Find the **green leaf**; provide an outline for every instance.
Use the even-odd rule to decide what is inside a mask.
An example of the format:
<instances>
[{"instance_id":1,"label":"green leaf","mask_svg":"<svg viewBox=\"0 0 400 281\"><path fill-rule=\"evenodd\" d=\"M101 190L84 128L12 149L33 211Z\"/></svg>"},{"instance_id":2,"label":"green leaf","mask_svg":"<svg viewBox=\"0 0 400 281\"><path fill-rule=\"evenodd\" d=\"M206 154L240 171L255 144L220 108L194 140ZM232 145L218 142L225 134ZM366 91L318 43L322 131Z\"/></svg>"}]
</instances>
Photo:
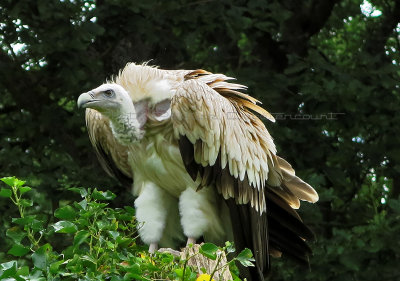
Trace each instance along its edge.
<instances>
[{"instance_id":1,"label":"green leaf","mask_svg":"<svg viewBox=\"0 0 400 281\"><path fill-rule=\"evenodd\" d=\"M11 261L9 262L8 262L0 264L0 280L3 280L9 277L14 277L17 271L17 261Z\"/></svg>"},{"instance_id":2,"label":"green leaf","mask_svg":"<svg viewBox=\"0 0 400 281\"><path fill-rule=\"evenodd\" d=\"M205 243L200 247L199 251L202 255L210 259L215 260L216 260L217 256L217 252L219 248L215 244L209 243Z\"/></svg>"},{"instance_id":3,"label":"green leaf","mask_svg":"<svg viewBox=\"0 0 400 281\"><path fill-rule=\"evenodd\" d=\"M142 273L141 268L140 270L140 265L137 263L135 263L127 267L126 268L126 269L129 273L141 275Z\"/></svg>"},{"instance_id":4,"label":"green leaf","mask_svg":"<svg viewBox=\"0 0 400 281\"><path fill-rule=\"evenodd\" d=\"M18 188L21 194L21 195L31 190L33 188L26 186L22 186Z\"/></svg>"},{"instance_id":5,"label":"green leaf","mask_svg":"<svg viewBox=\"0 0 400 281\"><path fill-rule=\"evenodd\" d=\"M126 237L123 237L119 236L116 240L117 244L121 247L123 248L127 248L128 246L134 242L134 239Z\"/></svg>"},{"instance_id":6,"label":"green leaf","mask_svg":"<svg viewBox=\"0 0 400 281\"><path fill-rule=\"evenodd\" d=\"M82 210L86 210L87 209L87 205L88 203L86 199L83 200L79 202L80 203L75 204L75 206L82 209Z\"/></svg>"},{"instance_id":7,"label":"green leaf","mask_svg":"<svg viewBox=\"0 0 400 281\"><path fill-rule=\"evenodd\" d=\"M47 262L46 255L43 253L36 252L32 254L32 259L34 266L38 268L43 270L45 269L47 265Z\"/></svg>"},{"instance_id":8,"label":"green leaf","mask_svg":"<svg viewBox=\"0 0 400 281\"><path fill-rule=\"evenodd\" d=\"M19 225L24 225L22 226L29 225L30 225L36 217L35 215L29 215L31 216L27 216L23 218L12 218L12 222L15 223Z\"/></svg>"},{"instance_id":9,"label":"green leaf","mask_svg":"<svg viewBox=\"0 0 400 281\"><path fill-rule=\"evenodd\" d=\"M253 255L250 249L246 248L235 258L242 264L242 265L246 267L253 266L255 265L252 262L256 260L253 257Z\"/></svg>"},{"instance_id":10,"label":"green leaf","mask_svg":"<svg viewBox=\"0 0 400 281\"><path fill-rule=\"evenodd\" d=\"M72 191L81 195L82 198L86 197L88 195L88 191L84 188L80 187L82 188L78 188L74 187L75 188L68 188L68 190Z\"/></svg>"},{"instance_id":11,"label":"green leaf","mask_svg":"<svg viewBox=\"0 0 400 281\"><path fill-rule=\"evenodd\" d=\"M56 233L74 233L78 230L77 226L73 223L68 221L60 221L52 225Z\"/></svg>"},{"instance_id":12,"label":"green leaf","mask_svg":"<svg viewBox=\"0 0 400 281\"><path fill-rule=\"evenodd\" d=\"M1 188L0 191L0 196L2 197L11 198L12 194L12 190L5 188Z\"/></svg>"},{"instance_id":13,"label":"green leaf","mask_svg":"<svg viewBox=\"0 0 400 281\"><path fill-rule=\"evenodd\" d=\"M183 268L181 268L175 269L175 274L177 275L178 279L183 280L187 280L189 281L196 280L197 274L194 272L188 267L187 267L185 271L185 276L183 276Z\"/></svg>"},{"instance_id":14,"label":"green leaf","mask_svg":"<svg viewBox=\"0 0 400 281\"><path fill-rule=\"evenodd\" d=\"M24 185L26 182L18 179L15 179L14 184L14 186L20 187Z\"/></svg>"},{"instance_id":15,"label":"green leaf","mask_svg":"<svg viewBox=\"0 0 400 281\"><path fill-rule=\"evenodd\" d=\"M74 208L68 205L63 207L62 207L55 210L54 215L56 217L60 219L64 219L69 220L73 219L76 217L77 213Z\"/></svg>"},{"instance_id":16,"label":"green leaf","mask_svg":"<svg viewBox=\"0 0 400 281\"><path fill-rule=\"evenodd\" d=\"M175 269L175 273L179 280L180 278L182 281L183 277L183 268L177 268L179 269Z\"/></svg>"},{"instance_id":17,"label":"green leaf","mask_svg":"<svg viewBox=\"0 0 400 281\"><path fill-rule=\"evenodd\" d=\"M44 226L42 225L44 225L44 221L43 220L33 219L32 223L30 225L31 229L35 231L39 231L43 230Z\"/></svg>"},{"instance_id":18,"label":"green leaf","mask_svg":"<svg viewBox=\"0 0 400 281\"><path fill-rule=\"evenodd\" d=\"M24 246L20 244L14 244L10 250L7 253L17 257L20 257L26 255L30 250L29 248Z\"/></svg>"},{"instance_id":19,"label":"green leaf","mask_svg":"<svg viewBox=\"0 0 400 281\"><path fill-rule=\"evenodd\" d=\"M97 264L95 259L93 257L86 255L84 255L79 258L82 260L84 260L89 262L93 264L94 265L96 265Z\"/></svg>"},{"instance_id":20,"label":"green leaf","mask_svg":"<svg viewBox=\"0 0 400 281\"><path fill-rule=\"evenodd\" d=\"M50 244L45 244L37 250L32 255L32 259L34 266L40 269L45 270L48 264L49 256L52 250L52 248Z\"/></svg>"},{"instance_id":21,"label":"green leaf","mask_svg":"<svg viewBox=\"0 0 400 281\"><path fill-rule=\"evenodd\" d=\"M232 253L236 251L235 247L234 246L231 242L228 241L226 242L225 243L227 253Z\"/></svg>"},{"instance_id":22,"label":"green leaf","mask_svg":"<svg viewBox=\"0 0 400 281\"><path fill-rule=\"evenodd\" d=\"M96 189L95 189L92 194L92 196L94 199L101 200L111 200L115 199L116 195L110 191L102 192L104 191L99 191Z\"/></svg>"},{"instance_id":23,"label":"green leaf","mask_svg":"<svg viewBox=\"0 0 400 281\"><path fill-rule=\"evenodd\" d=\"M126 212L132 215L135 215L135 209L129 206L125 206L124 208Z\"/></svg>"},{"instance_id":24,"label":"green leaf","mask_svg":"<svg viewBox=\"0 0 400 281\"><path fill-rule=\"evenodd\" d=\"M161 258L162 256L161 260L163 264L168 264L173 262L174 258L175 257L171 254L167 253L162 253Z\"/></svg>"},{"instance_id":25,"label":"green leaf","mask_svg":"<svg viewBox=\"0 0 400 281\"><path fill-rule=\"evenodd\" d=\"M108 249L113 249L117 246L112 242L107 240L106 243Z\"/></svg>"},{"instance_id":26,"label":"green leaf","mask_svg":"<svg viewBox=\"0 0 400 281\"><path fill-rule=\"evenodd\" d=\"M73 243L74 247L78 246L84 242L86 241L86 240L89 236L90 235L88 231L84 230L81 230L75 234L74 241Z\"/></svg>"},{"instance_id":27,"label":"green leaf","mask_svg":"<svg viewBox=\"0 0 400 281\"><path fill-rule=\"evenodd\" d=\"M23 186L25 183L25 181L20 180L14 177L4 177L0 179L2 181L7 184L7 185L11 187L15 186L20 187L18 186Z\"/></svg>"},{"instance_id":28,"label":"green leaf","mask_svg":"<svg viewBox=\"0 0 400 281\"><path fill-rule=\"evenodd\" d=\"M113 239L114 240L116 240L119 235L120 235L119 232L115 231L108 231L108 232Z\"/></svg>"},{"instance_id":29,"label":"green leaf","mask_svg":"<svg viewBox=\"0 0 400 281\"><path fill-rule=\"evenodd\" d=\"M17 275L26 276L30 275L29 274L29 267L27 266L23 266L19 268L17 272Z\"/></svg>"},{"instance_id":30,"label":"green leaf","mask_svg":"<svg viewBox=\"0 0 400 281\"><path fill-rule=\"evenodd\" d=\"M30 215L23 218L12 218L12 222L22 226L29 226L34 230L38 231L43 229L44 220L42 218L41 220L37 219L36 220L37 216L35 215Z\"/></svg>"},{"instance_id":31,"label":"green leaf","mask_svg":"<svg viewBox=\"0 0 400 281\"><path fill-rule=\"evenodd\" d=\"M52 274L56 274L59 273L59 268L62 263L64 263L64 260L59 260L61 261L57 261L50 264L50 271Z\"/></svg>"},{"instance_id":32,"label":"green leaf","mask_svg":"<svg viewBox=\"0 0 400 281\"><path fill-rule=\"evenodd\" d=\"M12 239L14 243L20 243L25 236L26 238L26 232L22 231L18 226L14 226L14 227L8 229L6 233L6 236Z\"/></svg>"},{"instance_id":33,"label":"green leaf","mask_svg":"<svg viewBox=\"0 0 400 281\"><path fill-rule=\"evenodd\" d=\"M76 220L76 224L82 227L83 226L84 226L88 227L91 223L89 222L88 218L81 216L83 217L81 217Z\"/></svg>"},{"instance_id":34,"label":"green leaf","mask_svg":"<svg viewBox=\"0 0 400 281\"><path fill-rule=\"evenodd\" d=\"M188 271L187 269L187 275L185 271L185 280L191 281L195 281L197 279L197 275L195 271L194 273L193 271L189 269Z\"/></svg>"},{"instance_id":35,"label":"green leaf","mask_svg":"<svg viewBox=\"0 0 400 281\"><path fill-rule=\"evenodd\" d=\"M26 199L22 199L19 201L21 205L25 207L29 207L33 206L33 201L31 200Z\"/></svg>"},{"instance_id":36,"label":"green leaf","mask_svg":"<svg viewBox=\"0 0 400 281\"><path fill-rule=\"evenodd\" d=\"M99 229L103 229L108 227L109 225L110 224L106 221L100 220L101 221L97 221L96 224L98 228Z\"/></svg>"}]
</instances>

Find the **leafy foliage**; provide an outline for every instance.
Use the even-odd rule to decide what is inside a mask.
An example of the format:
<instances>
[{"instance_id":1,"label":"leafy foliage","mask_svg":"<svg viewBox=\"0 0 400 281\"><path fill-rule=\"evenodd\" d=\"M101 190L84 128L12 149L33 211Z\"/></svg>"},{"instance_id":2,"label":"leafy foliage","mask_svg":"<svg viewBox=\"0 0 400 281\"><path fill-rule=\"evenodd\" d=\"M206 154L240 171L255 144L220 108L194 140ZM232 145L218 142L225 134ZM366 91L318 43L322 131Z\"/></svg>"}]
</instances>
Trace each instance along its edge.
<instances>
[{"instance_id":1,"label":"leafy foliage","mask_svg":"<svg viewBox=\"0 0 400 281\"><path fill-rule=\"evenodd\" d=\"M78 95L102 82L129 61L141 62L150 60L163 68L201 68L230 75L249 86L248 92L260 99L277 120L276 124L266 123L278 146L278 152L292 163L298 174L318 190L321 200L315 205L303 204L300 211L306 223L311 225L319 240L313 245L312 270L308 272L292 264L283 257L281 261L273 260L272 280L397 280L399 276L396 262L400 257L397 220L400 190L399 109L399 42L400 0L336 0L270 1L260 0L238 1L158 1L99 0L53 1L4 0L0 5L0 176L12 174L28 180L32 189L20 206L29 211L31 202L37 202L33 207L42 216L33 218L29 212L14 223L27 223L36 240L42 235L37 231L42 219L51 219L53 212L76 199L68 189L77 186L107 186L117 197L109 206L132 206L133 198L127 190L105 175L92 152L84 127L83 113L75 108ZM10 208L3 199L0 203L0 241L14 226L7 219L18 215L19 209ZM10 246L4 242L0 246L0 259L8 261ZM61 220L69 221L72 214L66 209ZM0 196L12 196L8 189L0 189ZM22 254L25 250L18 245L11 252ZM4 265L5 270L15 271L16 267L12 264ZM52 245L61 245L64 241L58 238Z\"/></svg>"},{"instance_id":2,"label":"leafy foliage","mask_svg":"<svg viewBox=\"0 0 400 281\"><path fill-rule=\"evenodd\" d=\"M31 189L24 182L14 177L7 177L0 179L10 187L3 189L12 191L3 197L9 198L20 211L20 218L12 218L13 226L6 233L11 246L7 253L14 258L9 261L0 263L0 280L133 280L143 280L162 279L195 281L200 274L188 265L188 261L195 255L185 258L176 257L168 253L162 253L158 252L150 256L146 247L141 246L136 243L136 224L133 208L127 207L114 209L109 207L104 201L112 200L116 197L111 191L103 192L96 189L73 188L69 189L81 195L81 201L66 205L59 208L54 212L54 217L61 219L54 223L48 223L49 219L38 214L26 216L27 207L33 207L33 202L27 206L23 200L22 195ZM232 246L228 241L226 246L221 248L209 243L202 245L200 253L214 260L221 257L222 252L233 252ZM234 266L236 260L246 266L252 266L252 256L250 251L247 249L225 264L217 263L214 270L209 276L210 280L217 270L224 267ZM64 245L56 245L51 243L56 235L63 235Z\"/></svg>"}]
</instances>

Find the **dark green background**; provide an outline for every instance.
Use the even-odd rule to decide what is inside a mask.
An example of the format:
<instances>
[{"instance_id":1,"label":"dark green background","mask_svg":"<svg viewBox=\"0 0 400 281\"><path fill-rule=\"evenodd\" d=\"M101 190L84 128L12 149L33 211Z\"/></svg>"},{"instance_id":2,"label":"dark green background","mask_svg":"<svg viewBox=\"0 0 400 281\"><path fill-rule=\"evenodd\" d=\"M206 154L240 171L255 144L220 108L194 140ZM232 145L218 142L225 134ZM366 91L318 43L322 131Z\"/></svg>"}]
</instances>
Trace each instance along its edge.
<instances>
[{"instance_id":1,"label":"dark green background","mask_svg":"<svg viewBox=\"0 0 400 281\"><path fill-rule=\"evenodd\" d=\"M300 212L319 238L312 245L311 270L301 269L286 259L274 260L271 280L400 280L400 200L400 133L399 72L400 0L377 0L370 3L383 14L364 15L359 8L363 1L347 0L219 1L215 0L147 1L114 0L82 1L31 0L19 1L1 0L0 8L0 177L14 175L25 180L39 192L30 194L36 203L36 211L51 214L61 200L72 200L74 195L65 188L74 186L99 187L112 190L118 194L114 206L133 205L133 199L116 181L108 178L98 164L89 142L84 123L84 113L75 107L78 95L100 84L130 61L150 63L168 69L192 69L201 68L237 77L238 82L249 86L248 93L262 100L265 108L271 112L285 114L274 124L266 122L281 155L291 162L300 176L314 186L320 195L320 201L314 205L304 203ZM0 241L7 241L4 233L16 211L5 199L0 199ZM9 242L0 244L0 260L11 259L5 253ZM296 114L315 120L297 120L293 118ZM331 118L326 118L331 113L340 113Z\"/></svg>"}]
</instances>

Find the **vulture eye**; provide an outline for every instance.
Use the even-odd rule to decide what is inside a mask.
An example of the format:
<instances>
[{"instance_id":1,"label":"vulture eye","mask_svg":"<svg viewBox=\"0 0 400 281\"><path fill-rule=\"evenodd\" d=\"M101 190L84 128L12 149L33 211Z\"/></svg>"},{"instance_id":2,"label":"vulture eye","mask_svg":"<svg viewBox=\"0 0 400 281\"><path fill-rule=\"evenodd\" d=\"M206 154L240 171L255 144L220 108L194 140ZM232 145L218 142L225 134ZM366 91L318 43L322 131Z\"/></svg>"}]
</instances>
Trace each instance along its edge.
<instances>
[{"instance_id":1,"label":"vulture eye","mask_svg":"<svg viewBox=\"0 0 400 281\"><path fill-rule=\"evenodd\" d=\"M107 90L103 92L103 94L106 98L110 98L114 97L115 93L114 91L110 89L111 90Z\"/></svg>"}]
</instances>

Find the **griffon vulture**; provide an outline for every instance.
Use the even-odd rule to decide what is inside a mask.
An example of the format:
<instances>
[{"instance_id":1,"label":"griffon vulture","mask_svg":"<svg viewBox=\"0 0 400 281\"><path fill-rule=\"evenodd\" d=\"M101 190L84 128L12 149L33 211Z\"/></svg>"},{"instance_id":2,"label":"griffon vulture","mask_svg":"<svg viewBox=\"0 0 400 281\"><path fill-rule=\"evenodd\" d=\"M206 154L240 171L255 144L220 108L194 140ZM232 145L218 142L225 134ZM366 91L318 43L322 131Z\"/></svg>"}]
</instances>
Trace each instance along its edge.
<instances>
[{"instance_id":1,"label":"griffon vulture","mask_svg":"<svg viewBox=\"0 0 400 281\"><path fill-rule=\"evenodd\" d=\"M133 185L132 192L137 198L135 202L137 220L142 224L138 231L142 240L150 246L149 252L155 252L159 246L172 247L186 238L189 244L202 237L207 241L219 243L232 239L239 251L246 247L252 249L256 262L256 268L241 268L241 274L249 280L263 280L269 268L269 256L287 255L301 262L307 262L310 249L304 241L313 239L313 233L304 224L295 210L300 206L299 199L315 203L319 197L312 187L297 177L291 165L277 155L273 140L262 121L256 115L260 115L274 122L273 116L258 105L259 101L241 91L246 86L226 82L232 78L219 74L215 74L202 70L163 70L145 65L129 63L113 80L79 96L78 107L86 108L86 123L90 139L101 163L107 173Z\"/></svg>"}]
</instances>

